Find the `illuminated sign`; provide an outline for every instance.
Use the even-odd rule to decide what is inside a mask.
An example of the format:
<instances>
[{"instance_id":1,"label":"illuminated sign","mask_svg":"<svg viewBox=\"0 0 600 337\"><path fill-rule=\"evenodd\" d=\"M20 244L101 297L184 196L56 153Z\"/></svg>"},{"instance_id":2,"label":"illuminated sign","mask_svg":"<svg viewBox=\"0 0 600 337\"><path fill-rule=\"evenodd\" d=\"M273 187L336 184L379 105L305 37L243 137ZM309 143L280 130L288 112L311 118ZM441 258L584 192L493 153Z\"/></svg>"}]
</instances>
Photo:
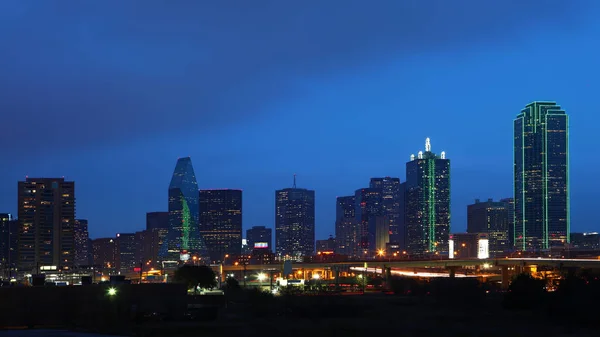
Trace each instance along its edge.
<instances>
[{"instance_id":1,"label":"illuminated sign","mask_svg":"<svg viewBox=\"0 0 600 337\"><path fill-rule=\"evenodd\" d=\"M182 253L181 255L180 253L180 260L183 261L188 261L190 258L190 254L186 253Z\"/></svg>"},{"instance_id":2,"label":"illuminated sign","mask_svg":"<svg viewBox=\"0 0 600 337\"><path fill-rule=\"evenodd\" d=\"M489 240L487 239L479 239L478 244L478 253L477 258L480 259L485 259L489 258Z\"/></svg>"},{"instance_id":3,"label":"illuminated sign","mask_svg":"<svg viewBox=\"0 0 600 337\"><path fill-rule=\"evenodd\" d=\"M267 249L268 247L268 242L257 242L254 244L254 248L257 249Z\"/></svg>"},{"instance_id":4,"label":"illuminated sign","mask_svg":"<svg viewBox=\"0 0 600 337\"><path fill-rule=\"evenodd\" d=\"M454 241L455 240L451 239L449 241L449 259L453 259L454 257Z\"/></svg>"}]
</instances>

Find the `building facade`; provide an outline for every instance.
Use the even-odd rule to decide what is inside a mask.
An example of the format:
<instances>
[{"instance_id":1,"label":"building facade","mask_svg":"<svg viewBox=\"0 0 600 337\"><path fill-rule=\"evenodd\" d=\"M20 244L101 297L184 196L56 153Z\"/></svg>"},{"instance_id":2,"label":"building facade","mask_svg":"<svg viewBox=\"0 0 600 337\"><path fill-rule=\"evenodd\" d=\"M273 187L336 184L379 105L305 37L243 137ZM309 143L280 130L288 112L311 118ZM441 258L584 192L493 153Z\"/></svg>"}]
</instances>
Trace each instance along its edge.
<instances>
[{"instance_id":1,"label":"building facade","mask_svg":"<svg viewBox=\"0 0 600 337\"><path fill-rule=\"evenodd\" d=\"M237 255L241 253L242 239L242 191L234 189L220 189L218 190L200 190L199 194L200 224L200 232L208 251L212 263L222 262L226 255Z\"/></svg>"},{"instance_id":2,"label":"building facade","mask_svg":"<svg viewBox=\"0 0 600 337\"><path fill-rule=\"evenodd\" d=\"M570 242L571 248L577 250L583 250L596 251L600 250L600 234L596 232L589 232L585 233L571 233L570 236L571 237Z\"/></svg>"},{"instance_id":3,"label":"building facade","mask_svg":"<svg viewBox=\"0 0 600 337\"><path fill-rule=\"evenodd\" d=\"M366 257L371 256L376 253L375 240L376 242L376 228L380 218L384 216L384 211L382 201L382 190L378 188L363 188L355 191L355 215L359 238L360 256Z\"/></svg>"},{"instance_id":4,"label":"building facade","mask_svg":"<svg viewBox=\"0 0 600 337\"><path fill-rule=\"evenodd\" d=\"M94 267L100 269L100 270L110 274L112 271L116 270L117 262L117 249L115 241L113 238L100 238L92 240L92 245L93 263Z\"/></svg>"},{"instance_id":5,"label":"building facade","mask_svg":"<svg viewBox=\"0 0 600 337\"><path fill-rule=\"evenodd\" d=\"M140 261L137 260L137 256L138 246L135 233L118 233L115 240L117 269L121 275L129 275L133 274L136 267L139 267Z\"/></svg>"},{"instance_id":6,"label":"building facade","mask_svg":"<svg viewBox=\"0 0 600 337\"><path fill-rule=\"evenodd\" d=\"M336 254L348 256L352 257L361 255L360 242L360 234L358 230L357 223L355 218L356 208L355 196L345 196L336 198L336 217L335 228L336 248L335 250Z\"/></svg>"},{"instance_id":7,"label":"building facade","mask_svg":"<svg viewBox=\"0 0 600 337\"><path fill-rule=\"evenodd\" d=\"M437 155L431 151L430 139L426 138L425 152L419 151L418 156L411 155L411 160L406 163L405 207L406 245L409 254L441 254L448 251L448 241L450 229L450 160L446 158L444 151Z\"/></svg>"},{"instance_id":8,"label":"building facade","mask_svg":"<svg viewBox=\"0 0 600 337\"><path fill-rule=\"evenodd\" d=\"M568 243L570 230L569 180L568 127L569 123L568 116L562 108L553 102L534 102L527 105L521 112L514 121L514 169L515 213L514 236L513 240L516 249L524 251L536 251L548 249L553 246L563 246Z\"/></svg>"},{"instance_id":9,"label":"building facade","mask_svg":"<svg viewBox=\"0 0 600 337\"><path fill-rule=\"evenodd\" d=\"M272 229L264 226L254 226L246 231L246 240L247 244L251 249L255 249L255 248L272 250ZM263 246L266 244L266 247Z\"/></svg>"},{"instance_id":10,"label":"building facade","mask_svg":"<svg viewBox=\"0 0 600 337\"><path fill-rule=\"evenodd\" d=\"M275 191L275 220L276 242L276 254L282 258L300 258L314 255L315 245L315 191L296 187L295 180L293 187Z\"/></svg>"},{"instance_id":11,"label":"building facade","mask_svg":"<svg viewBox=\"0 0 600 337\"><path fill-rule=\"evenodd\" d=\"M10 213L0 213L0 278L10 278L16 266L17 259L16 250L17 252L18 221L14 219Z\"/></svg>"},{"instance_id":12,"label":"building facade","mask_svg":"<svg viewBox=\"0 0 600 337\"><path fill-rule=\"evenodd\" d=\"M146 215L146 229L149 230L160 228L169 228L169 212L148 212Z\"/></svg>"},{"instance_id":13,"label":"building facade","mask_svg":"<svg viewBox=\"0 0 600 337\"><path fill-rule=\"evenodd\" d=\"M83 219L76 219L74 229L75 251L75 265L78 267L88 266L91 264L90 257L89 235L88 230L88 221Z\"/></svg>"},{"instance_id":14,"label":"building facade","mask_svg":"<svg viewBox=\"0 0 600 337\"><path fill-rule=\"evenodd\" d=\"M370 188L376 188L381 190L381 203L383 215L388 218L389 232L389 242L398 243L403 240L404 222L402 207L402 186L399 178L387 177L382 178L371 178L370 183Z\"/></svg>"},{"instance_id":15,"label":"building facade","mask_svg":"<svg viewBox=\"0 0 600 337\"><path fill-rule=\"evenodd\" d=\"M502 201L493 201L491 198L484 202L476 198L475 203L467 206L467 233L485 233L488 235L490 256L495 257L501 256L511 248L509 242L509 214L510 204Z\"/></svg>"},{"instance_id":16,"label":"building facade","mask_svg":"<svg viewBox=\"0 0 600 337\"><path fill-rule=\"evenodd\" d=\"M55 266L59 269L72 269L74 265L75 249L74 231L75 221L75 183L67 181L62 178L29 178L18 183L18 217L20 226L19 231L18 253L19 257L18 266L20 271L37 273L38 268L48 266Z\"/></svg>"},{"instance_id":17,"label":"building facade","mask_svg":"<svg viewBox=\"0 0 600 337\"><path fill-rule=\"evenodd\" d=\"M199 231L199 201L198 186L191 159L192 158L187 157L178 159L168 190L168 201L169 223L168 234L165 246L161 252L161 256L164 261L168 261L172 263L186 263L191 260L191 256L197 256L205 262L208 262L209 258L206 248Z\"/></svg>"}]
</instances>

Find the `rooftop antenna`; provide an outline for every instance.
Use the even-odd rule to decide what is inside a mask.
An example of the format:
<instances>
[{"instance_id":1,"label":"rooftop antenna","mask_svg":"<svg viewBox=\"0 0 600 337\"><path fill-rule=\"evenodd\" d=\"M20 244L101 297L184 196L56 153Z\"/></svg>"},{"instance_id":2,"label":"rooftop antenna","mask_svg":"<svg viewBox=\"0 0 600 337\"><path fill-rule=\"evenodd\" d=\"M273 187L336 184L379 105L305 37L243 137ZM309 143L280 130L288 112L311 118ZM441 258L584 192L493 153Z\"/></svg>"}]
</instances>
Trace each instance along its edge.
<instances>
[{"instance_id":1,"label":"rooftop antenna","mask_svg":"<svg viewBox=\"0 0 600 337\"><path fill-rule=\"evenodd\" d=\"M431 152L431 149L430 138L426 138L425 143L425 152Z\"/></svg>"},{"instance_id":2,"label":"rooftop antenna","mask_svg":"<svg viewBox=\"0 0 600 337\"><path fill-rule=\"evenodd\" d=\"M293 177L294 177L293 180L293 188L296 189L296 174L294 174Z\"/></svg>"}]
</instances>

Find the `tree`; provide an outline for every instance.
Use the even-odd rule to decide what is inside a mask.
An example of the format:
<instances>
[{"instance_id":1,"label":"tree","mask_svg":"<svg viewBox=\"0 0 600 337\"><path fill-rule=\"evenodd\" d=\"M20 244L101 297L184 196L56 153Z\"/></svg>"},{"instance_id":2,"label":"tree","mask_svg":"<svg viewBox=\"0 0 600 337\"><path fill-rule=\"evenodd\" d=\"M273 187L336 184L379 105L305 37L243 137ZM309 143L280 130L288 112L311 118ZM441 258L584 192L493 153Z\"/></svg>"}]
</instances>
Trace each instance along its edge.
<instances>
[{"instance_id":1,"label":"tree","mask_svg":"<svg viewBox=\"0 0 600 337\"><path fill-rule=\"evenodd\" d=\"M188 288L194 288L195 292L197 287L208 289L213 288L217 285L216 276L214 272L210 267L206 266L199 266L185 265L176 270L174 277L176 282L187 284Z\"/></svg>"},{"instance_id":2,"label":"tree","mask_svg":"<svg viewBox=\"0 0 600 337\"><path fill-rule=\"evenodd\" d=\"M533 309L541 306L546 298L545 281L543 280L537 279L528 274L520 274L514 278L509 287L508 291L505 295L504 300L504 307L511 309Z\"/></svg>"},{"instance_id":3,"label":"tree","mask_svg":"<svg viewBox=\"0 0 600 337\"><path fill-rule=\"evenodd\" d=\"M228 277L226 280L226 285L227 289L236 289L240 288L239 283L236 279L232 277Z\"/></svg>"}]
</instances>

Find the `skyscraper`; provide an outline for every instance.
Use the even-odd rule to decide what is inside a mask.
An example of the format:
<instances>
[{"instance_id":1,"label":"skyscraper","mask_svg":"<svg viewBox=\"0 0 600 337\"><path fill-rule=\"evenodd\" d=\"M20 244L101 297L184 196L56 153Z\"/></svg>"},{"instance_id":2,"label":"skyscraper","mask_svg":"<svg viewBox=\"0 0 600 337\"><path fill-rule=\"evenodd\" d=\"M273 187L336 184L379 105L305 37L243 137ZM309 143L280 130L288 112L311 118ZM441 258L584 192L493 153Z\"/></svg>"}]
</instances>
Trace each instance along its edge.
<instances>
[{"instance_id":1,"label":"skyscraper","mask_svg":"<svg viewBox=\"0 0 600 337\"><path fill-rule=\"evenodd\" d=\"M527 105L514 120L514 177L515 221L514 235L515 249L526 251L533 251L549 248L556 245L563 245L569 241L570 223L568 152L568 115L555 102L534 102Z\"/></svg>"},{"instance_id":2,"label":"skyscraper","mask_svg":"<svg viewBox=\"0 0 600 337\"><path fill-rule=\"evenodd\" d=\"M160 228L168 228L169 226L169 212L148 212L146 215L146 229L149 230Z\"/></svg>"},{"instance_id":3,"label":"skyscraper","mask_svg":"<svg viewBox=\"0 0 600 337\"><path fill-rule=\"evenodd\" d=\"M508 241L509 247L510 249L514 248L515 244L513 240L514 240L514 220L515 216L514 209L514 198L504 198L499 201L506 204L508 209Z\"/></svg>"},{"instance_id":4,"label":"skyscraper","mask_svg":"<svg viewBox=\"0 0 600 337\"><path fill-rule=\"evenodd\" d=\"M295 258L299 258L305 256L311 256L314 254L315 240L315 191L296 187L295 176L293 188L288 188L276 191L276 202L275 206L276 210L275 219L276 241L276 252L279 256L283 257L287 256Z\"/></svg>"},{"instance_id":5,"label":"skyscraper","mask_svg":"<svg viewBox=\"0 0 600 337\"><path fill-rule=\"evenodd\" d=\"M426 138L425 152L419 151L418 156L411 155L411 160L406 163L405 212L405 218L407 249L411 254L429 254L434 252L441 254L448 251L448 241L450 229L450 160L445 158L445 152L441 152L439 156L431 151L430 139Z\"/></svg>"},{"instance_id":6,"label":"skyscraper","mask_svg":"<svg viewBox=\"0 0 600 337\"><path fill-rule=\"evenodd\" d=\"M100 268L104 271L110 272L116 269L117 261L117 249L116 244L114 239L110 238L100 238L92 240L93 264L96 268Z\"/></svg>"},{"instance_id":7,"label":"skyscraper","mask_svg":"<svg viewBox=\"0 0 600 337\"><path fill-rule=\"evenodd\" d=\"M29 178L18 183L18 216L20 223L18 248L19 261L18 266L21 271L36 272L36 267L55 266L60 269L72 268L74 264L75 248L74 236L75 214L75 183L66 181L62 178Z\"/></svg>"},{"instance_id":8,"label":"skyscraper","mask_svg":"<svg viewBox=\"0 0 600 337\"><path fill-rule=\"evenodd\" d=\"M402 233L403 231L403 212L401 211L402 203L401 186L399 178L385 177L383 178L371 178L370 183L370 188L377 188L381 190L381 202L383 215L388 216L389 234L389 241L395 243L399 243L403 237Z\"/></svg>"},{"instance_id":9,"label":"skyscraper","mask_svg":"<svg viewBox=\"0 0 600 337\"><path fill-rule=\"evenodd\" d=\"M191 160L189 157L178 159L169 187L168 194L169 229L162 255L163 260L187 262L192 255L197 256L202 260L207 262L208 256L205 245L199 232L199 199L197 182Z\"/></svg>"},{"instance_id":10,"label":"skyscraper","mask_svg":"<svg viewBox=\"0 0 600 337\"><path fill-rule=\"evenodd\" d=\"M14 261L11 261L11 248L12 238L15 233L11 232L11 223L13 220L11 214L7 213L0 213L0 276L8 277L10 273L11 266Z\"/></svg>"},{"instance_id":11,"label":"skyscraper","mask_svg":"<svg viewBox=\"0 0 600 337\"><path fill-rule=\"evenodd\" d=\"M382 225L380 218L385 216L382 201L382 190L379 188L363 188L355 191L355 214L358 233L360 250L359 254L363 256L376 253L376 236L378 229L377 227Z\"/></svg>"},{"instance_id":12,"label":"skyscraper","mask_svg":"<svg viewBox=\"0 0 600 337\"><path fill-rule=\"evenodd\" d=\"M336 215L335 230L336 254L348 256L360 256L361 249L360 246L360 235L355 217L356 207L355 196L343 196L336 199Z\"/></svg>"},{"instance_id":13,"label":"skyscraper","mask_svg":"<svg viewBox=\"0 0 600 337\"><path fill-rule=\"evenodd\" d=\"M255 248L255 244L259 244L260 246L256 248L265 248L272 251L272 229L264 226L254 226L246 231L246 237L247 243L251 250ZM262 243L267 243L267 247L262 247Z\"/></svg>"},{"instance_id":14,"label":"skyscraper","mask_svg":"<svg viewBox=\"0 0 600 337\"><path fill-rule=\"evenodd\" d=\"M475 203L467 206L467 232L475 234L480 233L486 233L489 241L489 252L491 257L501 256L503 252L510 249L508 237L509 231L509 208L513 206L508 203L489 199L485 203L476 198Z\"/></svg>"},{"instance_id":15,"label":"skyscraper","mask_svg":"<svg viewBox=\"0 0 600 337\"><path fill-rule=\"evenodd\" d=\"M75 222L74 230L75 250L75 266L86 266L90 265L89 257L90 257L89 237L88 228L88 220L78 219Z\"/></svg>"},{"instance_id":16,"label":"skyscraper","mask_svg":"<svg viewBox=\"0 0 600 337\"><path fill-rule=\"evenodd\" d=\"M137 254L136 254L138 246L135 233L120 233L116 235L115 245L116 243L116 260L117 268L122 275L129 275L134 273L134 268L138 267L141 261L137 261Z\"/></svg>"},{"instance_id":17,"label":"skyscraper","mask_svg":"<svg viewBox=\"0 0 600 337\"><path fill-rule=\"evenodd\" d=\"M221 189L217 190L200 190L199 194L200 224L200 232L209 253L211 261L215 263L225 260L224 259L227 254L238 255L241 253L242 237L242 191L234 189Z\"/></svg>"}]
</instances>

